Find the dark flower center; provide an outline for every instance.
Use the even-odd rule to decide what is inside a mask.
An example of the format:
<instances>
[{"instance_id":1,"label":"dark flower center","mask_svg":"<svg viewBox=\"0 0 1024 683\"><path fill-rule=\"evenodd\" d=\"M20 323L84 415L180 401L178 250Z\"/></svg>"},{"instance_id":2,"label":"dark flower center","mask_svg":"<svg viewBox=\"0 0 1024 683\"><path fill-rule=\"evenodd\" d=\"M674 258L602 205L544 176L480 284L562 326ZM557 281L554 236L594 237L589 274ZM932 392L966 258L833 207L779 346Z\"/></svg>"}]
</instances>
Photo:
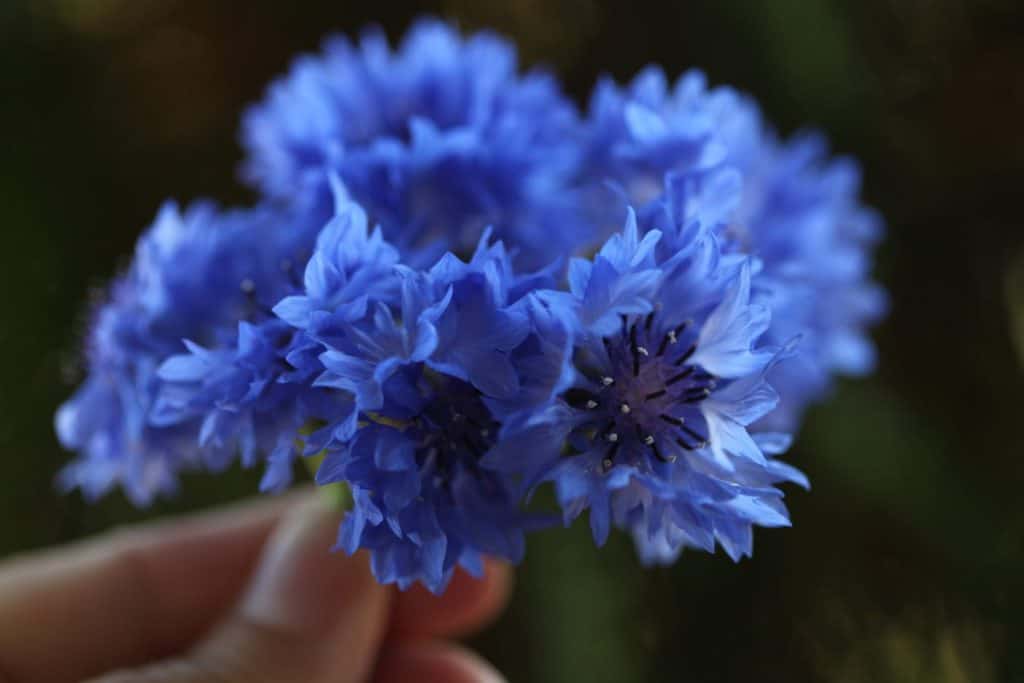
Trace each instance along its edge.
<instances>
[{"instance_id":1,"label":"dark flower center","mask_svg":"<svg viewBox=\"0 0 1024 683\"><path fill-rule=\"evenodd\" d=\"M419 439L417 458L422 468L433 468L437 474L444 476L457 466L476 469L476 463L491 447L495 442L499 426L481 399L480 392L468 383L460 379L424 368L421 372L418 383L421 394L425 399L422 409L410 421Z\"/></svg>"},{"instance_id":2,"label":"dark flower center","mask_svg":"<svg viewBox=\"0 0 1024 683\"><path fill-rule=\"evenodd\" d=\"M605 447L603 465L606 471L626 452L631 460L648 454L663 462L672 462L676 458L663 452L669 440L686 451L706 447L708 439L699 431L706 428L698 406L716 388L716 378L699 366L688 362L697 350L696 335L690 320L669 327L653 312L645 316L631 319L623 316L621 332L602 338L602 351L584 350L576 361L586 378L585 386L577 386L566 393L565 398L570 405L586 413L586 418L575 434L590 442L590 447Z\"/></svg>"}]
</instances>

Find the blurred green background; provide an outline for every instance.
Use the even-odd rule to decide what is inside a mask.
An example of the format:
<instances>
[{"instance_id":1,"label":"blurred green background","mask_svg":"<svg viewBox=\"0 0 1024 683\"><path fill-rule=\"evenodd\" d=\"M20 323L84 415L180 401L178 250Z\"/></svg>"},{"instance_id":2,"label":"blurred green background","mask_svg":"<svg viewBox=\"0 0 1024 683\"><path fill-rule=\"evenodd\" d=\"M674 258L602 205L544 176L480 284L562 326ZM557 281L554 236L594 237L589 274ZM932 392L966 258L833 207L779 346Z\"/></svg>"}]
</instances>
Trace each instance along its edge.
<instances>
[{"instance_id":1,"label":"blurred green background","mask_svg":"<svg viewBox=\"0 0 1024 683\"><path fill-rule=\"evenodd\" d=\"M626 538L596 552L583 526L534 538L509 613L473 643L514 681L912 681L974 683L1024 680L1024 439L1021 435L1024 349L1024 5L1010 0L775 0L771 2L643 2L599 4L585 0L531 0L374 3L182 0L1 0L0 9L1 130L0 207L4 243L0 253L0 552L7 554L66 541L122 523L206 506L254 491L258 473L188 478L182 499L137 512L118 494L93 507L53 491L53 476L67 458L52 436L52 413L80 377L78 350L88 300L125 262L137 236L166 195L185 200L207 195L233 204L252 200L235 181L237 116L299 51L314 50L324 34L378 22L397 37L417 13L440 13L467 28L493 27L516 39L526 63L549 63L580 102L602 70L624 78L653 60L675 73L693 64L754 94L784 133L806 124L825 128L838 152L857 155L865 165L865 198L884 212L890 227L876 273L892 294L893 314L877 332L882 368L870 380L841 383L833 401L813 411L790 459L812 478L813 492L790 492L793 529L758 532L755 559L734 565L725 556L688 553L670 570L641 570Z\"/></svg>"}]
</instances>

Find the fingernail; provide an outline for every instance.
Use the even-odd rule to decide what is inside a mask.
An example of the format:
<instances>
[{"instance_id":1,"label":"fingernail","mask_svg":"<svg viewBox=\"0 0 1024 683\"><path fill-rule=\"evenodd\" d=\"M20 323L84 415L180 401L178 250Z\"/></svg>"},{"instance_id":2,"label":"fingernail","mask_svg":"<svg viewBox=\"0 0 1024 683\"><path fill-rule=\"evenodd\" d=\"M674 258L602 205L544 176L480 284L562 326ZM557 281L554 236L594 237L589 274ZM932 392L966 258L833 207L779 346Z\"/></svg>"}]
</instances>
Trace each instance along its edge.
<instances>
[{"instance_id":1,"label":"fingernail","mask_svg":"<svg viewBox=\"0 0 1024 683\"><path fill-rule=\"evenodd\" d=\"M489 663L471 651L461 646L437 641L423 640L399 641L395 642L383 653L378 662L376 680L391 683L411 681L457 683L506 683L506 679Z\"/></svg>"},{"instance_id":2,"label":"fingernail","mask_svg":"<svg viewBox=\"0 0 1024 683\"><path fill-rule=\"evenodd\" d=\"M243 613L254 622L285 629L299 633L318 631L332 626L346 606L351 607L353 601L363 601L378 588L363 556L350 556L332 550L340 521L338 513L318 496L314 496L288 513L270 539L241 606Z\"/></svg>"},{"instance_id":3,"label":"fingernail","mask_svg":"<svg viewBox=\"0 0 1024 683\"><path fill-rule=\"evenodd\" d=\"M480 657L471 652L467 652L465 662L466 667L473 677L474 683L507 683L507 679L488 662Z\"/></svg>"}]
</instances>

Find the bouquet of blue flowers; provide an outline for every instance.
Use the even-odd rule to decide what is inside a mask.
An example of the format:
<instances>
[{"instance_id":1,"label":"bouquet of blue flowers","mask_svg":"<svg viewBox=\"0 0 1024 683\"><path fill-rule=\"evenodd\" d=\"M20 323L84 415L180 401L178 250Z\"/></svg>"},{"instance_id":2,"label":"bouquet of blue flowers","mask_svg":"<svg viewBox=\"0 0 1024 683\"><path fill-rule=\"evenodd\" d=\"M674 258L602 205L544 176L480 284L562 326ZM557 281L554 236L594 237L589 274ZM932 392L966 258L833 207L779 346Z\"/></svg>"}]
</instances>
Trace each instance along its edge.
<instances>
[{"instance_id":1,"label":"bouquet of blue flowers","mask_svg":"<svg viewBox=\"0 0 1024 683\"><path fill-rule=\"evenodd\" d=\"M885 295L870 279L871 251L882 230L879 216L860 202L858 168L850 159L832 159L817 134L779 140L750 97L688 71L671 84L659 68L647 68L626 85L602 80L582 113L564 96L556 79L544 71L519 72L514 47L489 32L463 37L450 26L419 21L395 50L379 32L328 40L320 55L303 57L243 116L244 177L263 197L254 207L227 210L210 203L164 206L138 243L134 259L93 314L85 350L89 377L55 417L60 441L79 455L60 475L60 484L94 498L118 486L139 506L174 491L182 470L261 466L267 493L287 488L302 457L322 486L344 485L349 496L337 548L369 551L378 581L443 590L457 566L480 573L484 555L520 561L527 533L587 513L596 543L605 543L612 525L631 534L644 562L672 563L684 548L722 549L735 560L752 553L752 528L790 525L780 484L809 485L803 473L782 460L807 406L825 397L835 376L870 372L875 353L865 331L885 313ZM558 512L528 506L533 492L551 485Z\"/></svg>"}]
</instances>

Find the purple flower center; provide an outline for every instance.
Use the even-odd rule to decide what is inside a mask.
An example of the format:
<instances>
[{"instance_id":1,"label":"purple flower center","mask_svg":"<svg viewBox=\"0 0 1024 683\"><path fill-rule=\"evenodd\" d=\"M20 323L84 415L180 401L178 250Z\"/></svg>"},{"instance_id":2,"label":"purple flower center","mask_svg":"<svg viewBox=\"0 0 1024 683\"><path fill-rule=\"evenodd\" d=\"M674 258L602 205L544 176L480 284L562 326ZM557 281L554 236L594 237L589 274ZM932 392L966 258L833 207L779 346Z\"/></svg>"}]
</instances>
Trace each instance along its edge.
<instances>
[{"instance_id":1,"label":"purple flower center","mask_svg":"<svg viewBox=\"0 0 1024 683\"><path fill-rule=\"evenodd\" d=\"M414 437L418 439L417 458L425 473L432 470L437 476L446 477L456 468L478 469L476 463L494 444L499 427L480 397L480 392L468 383L448 375L424 369L418 382L423 402L420 411L410 419Z\"/></svg>"},{"instance_id":2,"label":"purple flower center","mask_svg":"<svg viewBox=\"0 0 1024 683\"><path fill-rule=\"evenodd\" d=\"M625 460L634 465L641 459L651 456L662 462L673 462L675 447L691 450L707 447L706 426L698 405L716 388L716 378L699 366L687 363L697 350L696 335L689 320L669 328L652 312L646 316L629 319L623 315L621 333L602 338L601 351L590 349L583 351L577 365L582 369L586 384L570 389L565 399L584 414L574 433L575 441L589 442L587 449L604 448L603 468L608 471L616 461Z\"/></svg>"}]
</instances>

